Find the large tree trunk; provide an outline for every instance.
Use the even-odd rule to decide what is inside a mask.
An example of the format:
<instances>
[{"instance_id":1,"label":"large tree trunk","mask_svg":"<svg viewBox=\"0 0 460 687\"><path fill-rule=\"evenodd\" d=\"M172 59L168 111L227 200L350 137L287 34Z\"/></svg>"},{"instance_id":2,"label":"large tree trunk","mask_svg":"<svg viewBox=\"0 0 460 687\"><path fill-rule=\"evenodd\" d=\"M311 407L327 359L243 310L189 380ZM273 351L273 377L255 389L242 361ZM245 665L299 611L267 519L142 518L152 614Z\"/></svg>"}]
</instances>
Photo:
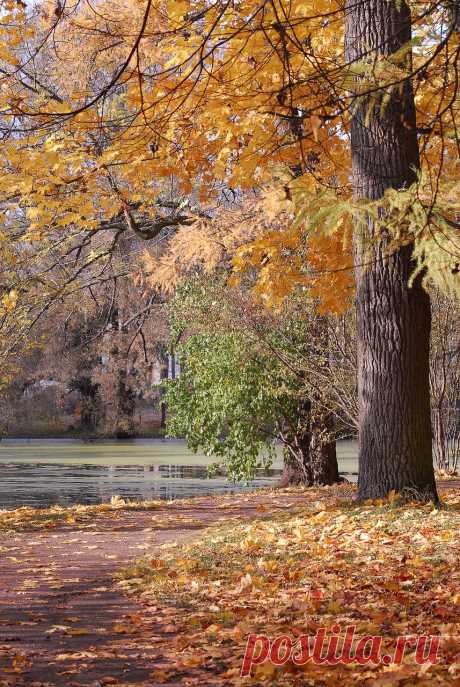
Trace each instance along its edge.
<instances>
[{"instance_id":1,"label":"large tree trunk","mask_svg":"<svg viewBox=\"0 0 460 687\"><path fill-rule=\"evenodd\" d=\"M429 299L418 279L410 289L407 283L413 268L411 259L412 247L409 243L389 256L385 240L374 241L374 253L370 266L363 267L363 243L374 239L375 230L369 218L367 229L355 239L356 293L358 340L358 386L360 410L359 459L359 498L384 497L391 490L437 499L432 458L429 383L429 344L431 316ZM402 86L394 88L390 98L381 111L380 102L362 98L351 123L351 138L354 194L356 198L380 199L388 188L402 188L415 182L419 161L414 100L411 81L407 80ZM409 8L403 0L370 0L358 3L348 0L346 14L347 61L361 61L366 55L372 60L376 54L392 55L411 40L411 20ZM371 105L371 117L365 117Z\"/></svg>"}]
</instances>

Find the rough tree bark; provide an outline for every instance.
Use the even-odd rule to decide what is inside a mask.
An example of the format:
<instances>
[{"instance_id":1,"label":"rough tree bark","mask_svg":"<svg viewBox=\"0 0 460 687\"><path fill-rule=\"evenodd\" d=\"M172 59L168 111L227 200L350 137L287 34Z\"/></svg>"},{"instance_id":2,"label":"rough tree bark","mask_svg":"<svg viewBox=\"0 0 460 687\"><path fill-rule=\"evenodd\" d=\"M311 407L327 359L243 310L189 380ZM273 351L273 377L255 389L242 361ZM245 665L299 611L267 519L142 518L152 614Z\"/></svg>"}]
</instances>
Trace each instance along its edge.
<instances>
[{"instance_id":1,"label":"rough tree bark","mask_svg":"<svg viewBox=\"0 0 460 687\"><path fill-rule=\"evenodd\" d=\"M437 500L432 457L429 384L429 343L431 318L429 298L418 280L410 289L407 284L413 267L411 259L412 247L409 243L388 257L384 239L375 242L372 264L366 268L360 266L363 260L362 241L373 240L374 228L370 220L360 236L358 229L355 244L357 328L358 332L358 386L360 410L359 459L359 498L384 497L391 489ZM354 194L356 198L380 199L388 188L402 188L415 182L419 161L415 109L412 85L409 79L392 90L390 99L381 112L378 98L374 101L370 118L365 118L371 101L363 98L356 109L351 125L351 141ZM403 0L369 0L358 3L348 0L346 7L346 52L348 61L356 61L379 54L392 55L411 40L411 19L409 7Z\"/></svg>"}]
</instances>

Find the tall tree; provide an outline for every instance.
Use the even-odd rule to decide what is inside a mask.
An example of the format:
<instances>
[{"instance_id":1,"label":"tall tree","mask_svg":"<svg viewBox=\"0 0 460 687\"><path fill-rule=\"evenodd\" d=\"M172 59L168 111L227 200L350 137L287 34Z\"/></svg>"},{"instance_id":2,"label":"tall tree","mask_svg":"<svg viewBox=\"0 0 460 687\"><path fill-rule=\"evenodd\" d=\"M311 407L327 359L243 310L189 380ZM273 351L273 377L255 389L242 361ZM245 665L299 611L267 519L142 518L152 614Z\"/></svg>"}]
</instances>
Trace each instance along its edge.
<instances>
[{"instance_id":1,"label":"tall tree","mask_svg":"<svg viewBox=\"0 0 460 687\"><path fill-rule=\"evenodd\" d=\"M355 236L356 294L358 345L358 384L360 411L359 458L359 494L362 498L383 496L391 490L415 489L425 496L437 499L433 467L429 380L430 302L419 275L410 287L413 245L410 241L390 252L387 237L376 234L373 220L370 216L363 226L358 226ZM416 180L420 165L414 97L411 80L407 79L392 90L388 100L383 102L383 91L377 99L373 94L361 99L351 122L352 177L354 197L375 200L382 198L388 188L400 189L411 186ZM407 3L400 0L370 0L366 2L348 2L346 12L346 52L349 62L361 62L394 55L409 45L411 40L411 14ZM372 260L364 266L363 242L368 243L372 241ZM411 52L406 50L401 59L406 63L411 60Z\"/></svg>"}]
</instances>

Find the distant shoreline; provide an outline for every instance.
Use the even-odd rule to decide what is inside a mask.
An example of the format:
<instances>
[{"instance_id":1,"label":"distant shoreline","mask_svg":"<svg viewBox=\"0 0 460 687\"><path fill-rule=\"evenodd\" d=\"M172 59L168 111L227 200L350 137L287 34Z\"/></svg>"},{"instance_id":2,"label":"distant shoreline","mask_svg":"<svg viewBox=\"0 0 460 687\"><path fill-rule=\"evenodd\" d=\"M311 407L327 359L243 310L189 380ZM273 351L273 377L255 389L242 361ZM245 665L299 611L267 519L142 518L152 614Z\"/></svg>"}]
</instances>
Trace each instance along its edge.
<instances>
[{"instance_id":1,"label":"distant shoreline","mask_svg":"<svg viewBox=\"0 0 460 687\"><path fill-rule=\"evenodd\" d=\"M35 440L46 441L61 440L76 441L84 443L98 443L110 441L125 442L146 439L164 439L166 434L161 430L155 430L151 432L140 433L130 437L122 437L114 435L96 436L75 432L50 434L40 434L40 433L28 435L24 434L4 435L0 436L0 442L13 441L21 441L19 440L30 441Z\"/></svg>"},{"instance_id":2,"label":"distant shoreline","mask_svg":"<svg viewBox=\"0 0 460 687\"><path fill-rule=\"evenodd\" d=\"M113 436L108 436L93 438L86 438L80 435L63 435L45 436L41 435L31 436L8 436L0 437L0 444L6 444L10 442L15 443L25 443L34 441L43 443L48 442L68 442L86 444L121 443L127 443L141 441L154 441L159 440L171 442L184 442L186 439L178 438L168 438L160 434L158 435L140 435L133 437L125 438L121 438Z\"/></svg>"}]
</instances>

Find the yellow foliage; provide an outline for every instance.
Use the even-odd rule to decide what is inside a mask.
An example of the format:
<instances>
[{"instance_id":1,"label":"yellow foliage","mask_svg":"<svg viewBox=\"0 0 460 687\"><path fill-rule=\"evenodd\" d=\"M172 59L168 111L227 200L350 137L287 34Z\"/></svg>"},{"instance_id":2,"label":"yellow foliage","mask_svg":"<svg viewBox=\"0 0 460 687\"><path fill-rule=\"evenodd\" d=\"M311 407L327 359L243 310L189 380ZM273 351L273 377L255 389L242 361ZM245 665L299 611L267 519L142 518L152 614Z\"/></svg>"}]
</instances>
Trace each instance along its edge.
<instances>
[{"instance_id":1,"label":"yellow foliage","mask_svg":"<svg viewBox=\"0 0 460 687\"><path fill-rule=\"evenodd\" d=\"M394 197L389 199L392 221L389 225L393 246L413 235L419 271L446 289L456 291L458 215L458 32L442 33L450 18L448 5L438 4L422 14L414 2L413 41L391 56L376 52L351 65L344 60L344 14L338 0L305 0L211 4L198 0L125 0L79 3L71 11L64 7L57 22L54 2L38 2L36 14L26 15L20 3L3 0L0 27L3 40L0 59L9 64L0 91L5 123L20 129L4 141L0 193L6 234L14 225L19 210L29 219L26 241L41 243L50 231L95 231L130 205L152 208L167 184L173 185L178 198L190 193L208 207L210 220L181 228L161 256L151 249L144 259L152 285L174 284L191 265L210 270L242 244L256 237L256 242L238 253L234 266L244 272L244 261L258 271L256 293L274 306L296 285L310 289L325 311L346 308L351 287L351 222L358 209L351 204L349 125L353 114L366 97L369 117L383 112L402 81L413 76L420 140L422 174L410 197L419 204L412 214L410 233L400 234ZM36 65L12 69L26 40L37 41L50 34L53 43L45 41ZM228 237L223 230L231 215L221 194L228 189L247 194L239 213L235 209ZM246 215L246 205L254 189L264 193L266 217ZM407 189L396 204L406 204ZM35 69L31 78L23 70ZM23 124L12 124L17 115Z\"/></svg>"}]
</instances>

